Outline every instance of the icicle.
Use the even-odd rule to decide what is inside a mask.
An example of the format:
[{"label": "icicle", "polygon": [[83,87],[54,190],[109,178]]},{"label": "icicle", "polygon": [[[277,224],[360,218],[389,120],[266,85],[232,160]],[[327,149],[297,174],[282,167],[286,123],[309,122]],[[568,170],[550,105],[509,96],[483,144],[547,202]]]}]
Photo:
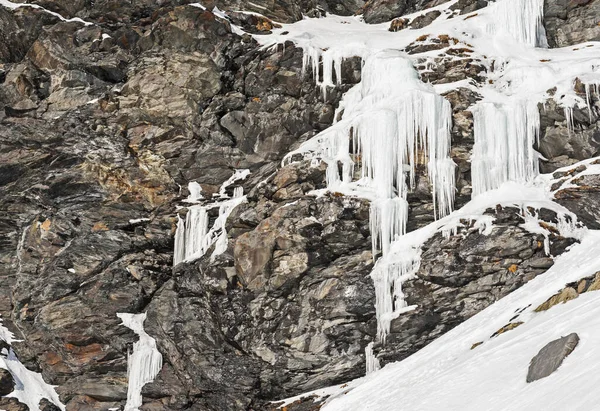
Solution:
[{"label": "icicle", "polygon": [[494,6],[493,17],[494,15],[494,23],[487,27],[488,33],[495,35],[501,32],[505,32],[510,35],[519,42],[533,46],[546,47],[547,42],[543,25],[543,16],[544,0],[498,0]]},{"label": "icicle", "polygon": [[[227,188],[236,181],[245,179],[250,173],[248,169],[236,170],[232,176],[220,186],[219,194],[213,195],[222,201],[204,205],[196,205],[189,207],[185,220],[178,216],[178,222],[175,237],[174,257],[173,258],[174,266],[185,261],[192,261],[202,257],[214,244],[215,246],[211,259],[225,251],[227,247],[227,234],[225,228],[226,221],[230,214],[236,206],[246,201],[246,197],[243,194],[243,186],[234,187],[232,199],[227,194]],[[219,216],[209,229],[209,222],[208,209],[219,207]],[[190,192],[198,193],[190,182]]]},{"label": "icicle", "polygon": [[570,135],[570,133],[575,131],[574,118],[573,113],[574,107],[572,106],[568,106],[564,108],[564,112],[566,120],[567,129],[569,133]]},{"label": "icicle", "polygon": [[530,181],[539,173],[538,154],[533,147],[537,142],[539,137],[540,119],[536,103],[518,100],[507,104],[483,103],[476,105],[473,111],[474,117],[474,129],[475,141],[472,160],[472,174],[473,196],[497,188],[503,183],[507,181],[525,182]]},{"label": "icicle", "polygon": [[185,222],[178,214],[178,220],[176,232],[175,237],[175,243],[174,250],[173,265],[175,266],[185,260]]},{"label": "icicle", "polygon": [[243,187],[239,186],[234,188],[233,197],[234,198],[239,198],[243,196]]},{"label": "icicle", "polygon": [[374,342],[370,342],[365,349],[366,369],[366,375],[368,375],[372,373],[373,372],[377,371],[381,368],[379,360],[376,357],[373,352],[373,348]]},{"label": "icicle", "polygon": [[[377,199],[371,202],[370,211],[370,226],[373,250],[382,250],[382,254],[387,254],[391,242],[395,240],[398,235],[405,232],[405,225],[408,217],[408,204],[405,199],[396,197],[392,198]],[[372,257],[375,258],[375,252]]]},{"label": "icicle", "polygon": [[391,321],[396,318],[402,313],[413,310],[416,306],[408,306],[404,299],[404,294],[402,290],[402,283],[415,275],[420,266],[420,251],[410,248],[400,252],[395,251],[393,261],[379,260],[371,274],[375,286],[376,302],[376,313],[378,329],[378,340],[384,342],[390,330]]},{"label": "icicle", "polygon": [[593,105],[592,96],[595,94],[599,99],[600,97],[600,83],[596,84],[592,83],[585,83],[586,102],[588,109],[590,123],[593,122],[593,113],[592,109]]},{"label": "icicle", "polygon": [[[318,158],[327,164],[326,178],[328,189],[371,198],[370,226],[372,236],[373,256],[380,248],[385,256],[391,251],[390,244],[405,232],[408,213],[407,192],[416,186],[418,166],[425,166],[432,187],[435,217],[439,218],[452,211],[455,189],[455,165],[450,156],[451,107],[449,102],[420,81],[411,61],[395,50],[385,50],[369,56],[364,61],[361,82],[345,94],[337,113],[343,112],[342,119],[287,156],[288,160],[298,153],[313,161]],[[411,250],[402,257],[406,260],[378,264],[371,275],[375,284],[378,327],[378,338],[384,341],[393,318],[415,307],[406,307],[401,283],[415,274],[420,262],[418,252]],[[323,83],[333,83],[331,65],[339,60],[331,49],[323,54]],[[305,52],[305,64],[313,63],[313,71],[318,60],[313,49],[307,48]],[[361,174],[359,180],[354,177],[355,162],[360,165]]]},{"label": "icicle", "polygon": [[[371,224],[374,255],[380,246],[385,253],[395,237],[404,233],[407,215],[406,195],[409,189],[415,188],[418,164],[426,165],[433,192],[435,218],[451,212],[454,198],[454,173],[455,165],[449,156],[451,113],[450,103],[420,81],[411,61],[395,50],[386,50],[372,55],[365,60],[362,75],[362,81],[348,92],[340,105],[343,115],[341,120],[302,146],[296,153],[303,153],[309,158],[319,157],[328,165],[326,175],[327,185],[330,190],[362,191],[366,184],[374,193],[371,209]],[[327,50],[323,55],[324,83],[332,83],[333,69],[326,68],[340,61],[334,50]],[[360,185],[354,181],[354,163],[353,158],[361,165]],[[316,61],[311,57],[307,57],[307,61]],[[308,49],[308,55],[314,51]]]},{"label": "icicle", "polygon": [[141,392],[144,385],[153,381],[160,371],[162,367],[162,356],[157,349],[155,340],[146,333],[143,328],[143,324],[146,318],[146,313],[140,314],[117,313],[117,316],[123,321],[123,325],[129,328],[139,336],[139,340],[133,344],[133,351],[128,357],[128,387],[127,400],[124,411],[137,411],[142,405],[142,396]]}]

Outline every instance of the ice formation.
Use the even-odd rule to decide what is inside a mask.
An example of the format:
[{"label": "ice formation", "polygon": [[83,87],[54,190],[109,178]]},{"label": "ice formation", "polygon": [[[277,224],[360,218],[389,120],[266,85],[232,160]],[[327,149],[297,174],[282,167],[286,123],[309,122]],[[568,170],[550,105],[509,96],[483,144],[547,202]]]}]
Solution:
[{"label": "ice formation", "polygon": [[374,343],[372,342],[367,345],[367,346],[365,350],[366,364],[366,373],[367,375],[380,369],[381,367],[379,361],[375,356],[373,352],[373,347]]},{"label": "ice formation", "polygon": [[[185,261],[192,261],[202,257],[214,244],[215,246],[211,259],[225,251],[227,247],[227,234],[225,228],[225,224],[230,214],[236,206],[246,201],[242,186],[234,187],[232,199],[226,193],[227,188],[235,182],[246,178],[250,174],[249,170],[236,170],[232,176],[222,185],[215,201],[208,204],[196,204],[189,207],[184,221],[178,214],[178,221],[176,230],[173,262],[174,266]],[[201,187],[194,182],[189,185],[190,196],[184,202],[198,202],[203,198],[200,194]],[[209,209],[218,208],[218,216],[210,228]]]},{"label": "ice formation", "polygon": [[474,133],[475,141],[472,158],[472,184],[474,196],[498,187],[503,183],[507,181],[527,182],[532,180],[539,173],[538,160],[539,155],[534,149],[534,144],[538,143],[540,124],[539,111],[535,102],[518,100],[503,104],[486,102],[476,105],[473,110],[474,122]]},{"label": "ice formation", "polygon": [[[439,219],[451,212],[454,196],[454,164],[450,157],[450,105],[435,92],[445,92],[461,87],[468,88],[483,97],[473,108],[475,143],[472,159],[472,203],[489,207],[512,198],[512,203],[522,207],[532,193],[522,188],[532,183],[538,174],[539,154],[534,150],[540,127],[538,104],[549,98],[548,90],[553,89],[556,101],[567,109],[568,123],[573,127],[572,106],[587,103],[592,117],[591,97],[597,88],[586,86],[586,102],[576,95],[572,83],[579,77],[584,84],[599,84],[597,44],[590,44],[574,53],[569,50],[548,49],[542,22],[544,0],[498,0],[462,19],[447,8],[458,3],[453,0],[406,17],[410,20],[433,10],[441,11],[439,17],[426,28],[389,33],[389,24],[367,25],[358,17],[329,16],[322,19],[308,19],[273,30],[273,36],[256,37],[266,48],[291,40],[304,51],[303,68],[326,93],[327,89],[340,83],[344,58],[358,56],[363,60],[362,81],[346,93],[336,113],[341,120],[290,154],[288,160],[302,153],[306,158],[327,163],[327,190],[371,199],[370,221],[374,254],[381,249],[383,256],[376,264],[371,276],[375,284],[378,328],[378,338],[384,342],[393,318],[415,307],[405,304],[402,282],[416,274],[420,264],[420,248],[425,241],[439,231],[446,235],[455,233],[459,224],[456,215],[474,222],[475,228],[484,233],[490,233],[494,222],[479,209],[475,214],[455,213],[416,233],[405,233],[408,211],[407,194],[415,185],[417,172],[426,169],[434,197],[435,217]],[[471,57],[487,66],[488,81],[477,83],[467,80],[432,86],[419,81],[413,62],[425,66],[438,56],[459,59],[442,50],[422,53],[413,56],[400,52],[420,36],[426,40],[442,36],[453,38],[456,45],[472,51]],[[505,191],[507,185],[523,197],[518,198]]]},{"label": "ice formation", "polygon": [[133,344],[133,352],[128,355],[128,385],[127,400],[124,411],[137,411],[142,404],[143,399],[141,392],[144,385],[153,381],[160,371],[162,367],[162,356],[157,349],[155,340],[144,331],[143,324],[146,318],[146,313],[140,314],[118,313],[117,316],[123,321],[123,325],[129,328],[139,336],[139,340]]},{"label": "ice formation", "polygon": [[494,17],[494,21],[487,27],[489,34],[494,35],[504,33],[508,34],[520,43],[542,47],[547,46],[546,38],[542,20],[543,16],[544,0],[501,0],[490,6],[490,10]]},{"label": "ice formation", "polygon": [[[370,197],[371,201],[371,227],[374,255],[378,249],[385,254],[393,240],[404,233],[408,210],[406,199],[407,192],[415,186],[418,166],[424,166],[431,182],[436,216],[443,216],[451,211],[454,197],[454,163],[450,157],[450,134],[451,110],[449,102],[439,95],[429,86],[420,81],[411,61],[397,50],[383,50],[366,57],[362,73],[362,81],[346,94],[342,102],[343,116],[338,123],[318,135],[287,157],[300,153],[313,159],[318,158],[327,163],[327,184],[329,190]],[[338,59],[323,65],[325,72],[328,64],[338,68],[340,64]],[[357,163],[360,167],[360,176],[355,175]],[[315,66],[314,56],[307,60]]]},{"label": "ice formation", "polygon": [[[39,401],[45,398],[55,405],[61,410],[65,411],[65,406],[61,403],[58,395],[53,387],[44,381],[41,374],[28,370],[18,359],[12,348],[4,348],[0,353],[0,368],[7,370],[11,373],[15,382],[15,390],[7,396],[16,398],[28,406],[30,410],[39,410]],[[0,339],[10,345],[16,341],[13,335],[7,328],[3,326],[0,319]]]}]

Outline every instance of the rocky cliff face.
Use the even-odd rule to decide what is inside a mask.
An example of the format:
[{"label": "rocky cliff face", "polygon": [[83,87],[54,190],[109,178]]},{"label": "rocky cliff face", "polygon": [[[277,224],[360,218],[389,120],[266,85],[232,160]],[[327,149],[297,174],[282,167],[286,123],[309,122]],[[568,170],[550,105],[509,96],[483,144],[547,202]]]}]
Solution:
[{"label": "rocky cliff face", "polygon": [[[3,324],[19,341],[3,348],[14,353],[29,370],[39,372],[56,390],[67,411],[123,408],[128,396],[127,356],[138,336],[122,324],[116,313],[147,313],[145,327],[163,357],[163,366],[155,380],[143,388],[144,410],[261,410],[274,400],[361,377],[365,369],[365,348],[376,339],[375,291],[370,274],[373,267],[368,201],[331,192],[318,197],[308,193],[326,187],[326,168],[305,162],[280,163],[286,154],[332,124],[342,94],[361,79],[361,59],[344,60],[340,84],[323,95],[303,63],[303,51],[291,42],[264,49],[248,33],[268,33],[279,22],[299,21],[303,14],[319,15],[324,11],[346,15],[364,13],[366,22],[377,23],[443,3],[439,1],[300,2],[216,2],[204,8],[176,0],[136,2],[30,0],[45,9],[0,4],[0,312]],[[424,245],[419,273],[404,285],[407,302],[420,308],[393,320],[386,344],[375,344],[381,364],[404,358],[553,265],[544,245],[556,256],[575,241],[551,229],[560,222],[554,212],[541,209],[539,217],[550,229],[550,238],[524,230],[522,210],[501,207],[487,212],[497,220],[493,230],[485,235],[467,223],[449,238],[438,233]],[[174,238],[179,215],[185,215],[189,181],[198,181],[204,199],[242,187],[248,199],[233,210],[226,223],[226,251],[173,267]],[[542,168],[547,172],[600,154],[598,101],[593,99],[594,111],[574,108],[571,128],[561,107],[540,105]],[[547,0],[545,22],[550,46],[566,46],[599,39],[598,0],[571,2]],[[474,117],[467,109],[481,97],[467,87],[445,93],[452,106],[452,158],[457,165],[457,208],[470,199]],[[467,57],[442,56],[417,68],[422,79],[437,85],[468,79],[483,83],[490,65]],[[589,176],[557,190],[559,201],[591,228],[598,226],[598,180]],[[415,190],[409,194],[409,232],[434,221],[430,189],[421,166]],[[417,39],[408,51],[417,55],[450,44],[447,38],[433,44]],[[486,2],[460,0],[455,7],[467,13],[485,6]],[[248,178],[221,187],[239,169],[251,170]],[[219,9],[257,11],[269,18],[230,13],[227,19]],[[25,404],[2,398],[5,409],[27,409]],[[215,208],[207,215],[211,224],[219,216]],[[40,409],[55,410],[49,401],[41,401]]]}]

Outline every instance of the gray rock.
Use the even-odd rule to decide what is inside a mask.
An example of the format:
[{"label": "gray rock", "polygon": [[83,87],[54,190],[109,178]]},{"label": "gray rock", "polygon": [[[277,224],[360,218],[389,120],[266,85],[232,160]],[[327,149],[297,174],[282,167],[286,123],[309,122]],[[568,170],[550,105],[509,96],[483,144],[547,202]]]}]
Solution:
[{"label": "gray rock", "polygon": [[544,346],[539,352],[531,361],[526,380],[529,383],[539,380],[548,376],[555,372],[560,366],[565,358],[570,355],[577,346],[579,342],[579,336],[575,333],[570,334],[553,341]]},{"label": "gray rock", "polygon": [[596,0],[545,0],[544,13],[544,23],[549,45],[552,47],[563,47],[577,44],[588,41],[596,41],[600,40],[600,26],[598,26],[598,15],[600,15],[600,2]]},{"label": "gray rock", "polygon": [[559,188],[554,197],[556,202],[562,205],[577,215],[578,219],[591,229],[600,229],[600,176],[596,175],[587,175],[577,179],[572,186],[565,188]]}]

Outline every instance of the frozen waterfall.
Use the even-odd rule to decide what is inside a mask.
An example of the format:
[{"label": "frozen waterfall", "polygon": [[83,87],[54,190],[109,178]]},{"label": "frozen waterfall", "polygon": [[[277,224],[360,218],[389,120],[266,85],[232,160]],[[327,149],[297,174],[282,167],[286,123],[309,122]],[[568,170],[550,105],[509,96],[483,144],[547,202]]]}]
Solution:
[{"label": "frozen waterfall", "polygon": [[[454,163],[450,157],[450,136],[451,110],[449,102],[439,95],[429,86],[420,81],[411,61],[397,50],[384,50],[367,57],[362,72],[362,81],[347,93],[340,105],[343,115],[340,121],[304,144],[300,149],[290,155],[300,153],[310,158],[318,158],[327,163],[327,184],[329,190],[371,198],[371,228],[374,254],[381,249],[385,255],[392,240],[404,233],[408,213],[407,192],[415,187],[418,167],[425,169],[431,185],[436,217],[448,214],[452,209],[454,197]],[[341,57],[322,62],[326,73],[339,72]],[[309,50],[307,62],[313,64],[313,69],[318,62]]]},{"label": "frozen waterfall", "polygon": [[491,103],[480,103],[473,109],[474,121],[474,133],[475,141],[472,158],[472,178],[473,196],[497,188],[506,181],[526,182],[532,180],[539,172],[538,161],[539,155],[534,149],[534,145],[538,142],[540,126],[540,118],[537,103],[526,101],[515,101],[510,103],[501,104]]},{"label": "frozen waterfall", "polygon": [[144,331],[143,324],[146,318],[146,313],[138,314],[118,313],[117,316],[123,321],[123,325],[129,328],[139,336],[139,340],[133,344],[133,352],[128,355],[128,385],[127,400],[124,411],[137,411],[142,405],[142,396],[141,392],[144,385],[153,381],[160,371],[162,367],[162,356],[157,349],[155,340]]},{"label": "frozen waterfall", "polygon": [[[184,220],[178,214],[178,221],[176,230],[173,262],[174,266],[185,261],[192,261],[201,257],[215,244],[215,248],[211,258],[225,251],[227,247],[227,234],[225,228],[226,221],[230,214],[236,206],[246,201],[242,186],[234,187],[233,195],[230,199],[225,190],[236,181],[245,179],[249,174],[249,170],[236,170],[232,176],[222,184],[214,202],[206,204],[196,204],[188,207]],[[201,189],[198,183],[192,182],[189,186],[190,195],[184,202],[196,202],[202,200]],[[209,209],[218,208],[218,216],[210,228]]]}]

